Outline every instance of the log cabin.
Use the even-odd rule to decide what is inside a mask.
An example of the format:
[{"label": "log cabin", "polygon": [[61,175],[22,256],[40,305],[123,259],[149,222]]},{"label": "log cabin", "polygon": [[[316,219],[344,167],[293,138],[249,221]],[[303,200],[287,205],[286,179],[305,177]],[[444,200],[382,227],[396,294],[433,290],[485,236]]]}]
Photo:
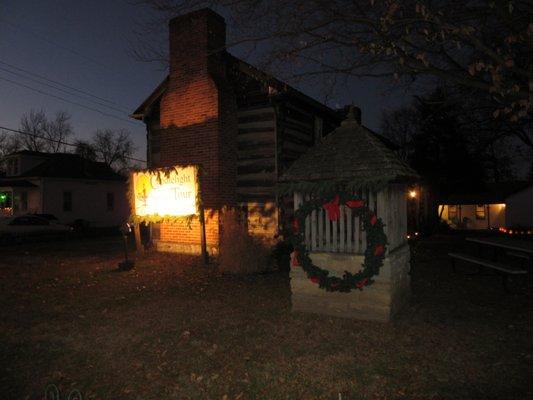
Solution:
[{"label": "log cabin", "polygon": [[[279,178],[294,161],[338,126],[346,114],[346,110],[334,110],[229,53],[226,49],[226,26],[224,18],[210,9],[203,9],[169,20],[169,74],[164,80],[133,113],[132,117],[145,123],[147,131],[147,159],[149,168],[168,167],[180,164],[200,164],[202,169],[202,198],[206,213],[206,228],[207,246],[210,253],[217,253],[221,235],[220,212],[226,207],[240,207],[245,215],[249,232],[269,242],[274,241],[283,225],[291,216],[293,206],[291,197],[281,198],[277,195],[276,188]],[[176,224],[156,224],[152,226],[152,241],[158,250],[196,253],[200,251],[198,230],[194,222],[191,226]]]}]

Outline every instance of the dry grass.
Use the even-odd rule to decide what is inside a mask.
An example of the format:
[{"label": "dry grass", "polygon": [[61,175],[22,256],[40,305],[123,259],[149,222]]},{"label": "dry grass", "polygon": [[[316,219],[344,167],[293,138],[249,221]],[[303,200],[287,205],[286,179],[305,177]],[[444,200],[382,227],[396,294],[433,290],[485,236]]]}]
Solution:
[{"label": "dry grass", "polygon": [[112,240],[71,243],[67,251],[63,243],[4,249],[0,266],[1,291],[0,328],[0,384],[3,399],[40,399],[47,383],[57,384],[64,399],[70,390],[79,388],[85,399],[338,399],[341,392],[343,399],[532,399],[529,380],[532,370],[531,295],[505,295],[495,277],[466,277],[451,273],[445,255],[450,241],[434,239],[416,246],[413,274],[413,297],[410,305],[393,325],[290,313],[290,289],[287,274],[274,274],[248,277],[226,276],[198,265],[195,259],[168,255],[150,255],[138,260],[136,269],[128,272],[113,272],[120,258],[120,242]]}]

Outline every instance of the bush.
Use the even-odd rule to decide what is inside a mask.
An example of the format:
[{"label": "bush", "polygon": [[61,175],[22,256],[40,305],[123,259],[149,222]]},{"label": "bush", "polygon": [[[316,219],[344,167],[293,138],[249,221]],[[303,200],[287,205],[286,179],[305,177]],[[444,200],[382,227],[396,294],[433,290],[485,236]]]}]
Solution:
[{"label": "bush", "polygon": [[273,261],[276,266],[279,270],[287,271],[290,270],[290,254],[293,250],[292,244],[287,240],[282,240],[277,242],[272,251],[272,255]]},{"label": "bush", "polygon": [[223,273],[240,274],[254,274],[264,272],[271,269],[271,249],[257,237],[253,237],[248,233],[244,214],[234,209],[224,209],[221,213],[221,226],[222,232],[220,244],[219,259],[219,268]]}]

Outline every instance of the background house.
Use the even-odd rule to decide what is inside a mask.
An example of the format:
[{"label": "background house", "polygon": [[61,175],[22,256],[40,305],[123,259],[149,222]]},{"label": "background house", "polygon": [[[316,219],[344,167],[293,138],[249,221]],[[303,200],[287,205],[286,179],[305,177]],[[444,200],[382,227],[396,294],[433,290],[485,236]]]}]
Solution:
[{"label": "background house", "polygon": [[504,182],[486,185],[483,189],[470,193],[454,193],[446,197],[439,206],[439,214],[441,219],[445,221],[454,229],[472,229],[476,230],[500,228],[504,229],[511,228],[533,228],[533,212],[531,208],[533,204],[533,182]]},{"label": "background house", "polygon": [[6,156],[7,175],[0,179],[0,214],[5,215],[19,215],[29,213],[53,214],[63,223],[68,224],[81,220],[93,227],[107,227],[118,226],[128,218],[129,210],[126,193],[127,189],[125,178],[115,172],[104,163],[87,160],[75,154],[61,153],[56,154],[27,151],[22,151]]}]

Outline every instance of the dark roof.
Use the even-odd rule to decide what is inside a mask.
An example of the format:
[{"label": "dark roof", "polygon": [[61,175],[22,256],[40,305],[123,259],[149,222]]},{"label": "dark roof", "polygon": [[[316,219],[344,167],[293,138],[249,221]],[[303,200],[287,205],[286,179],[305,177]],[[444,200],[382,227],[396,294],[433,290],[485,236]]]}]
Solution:
[{"label": "dark roof", "polygon": [[[233,67],[237,71],[253,79],[264,82],[267,82],[278,90],[278,96],[291,96],[300,100],[318,109],[327,114],[329,114],[334,118],[338,117],[338,112],[287,84],[244,61],[234,56],[228,52],[224,52],[224,56],[223,60]],[[145,115],[149,114],[151,107],[159,101],[161,97],[166,90],[169,80],[168,75],[142,103],[131,115],[132,118],[142,120]]]},{"label": "dark roof", "polygon": [[14,154],[33,155],[40,156],[46,159],[41,163],[17,176],[18,177],[50,177],[61,178],[84,179],[111,180],[126,180],[123,176],[117,173],[105,163],[88,160],[76,154],[64,153],[51,153],[29,152],[22,151]]},{"label": "dark roof", "polygon": [[37,186],[30,182],[26,180],[14,179],[13,180],[9,179],[0,179],[0,187],[37,187]]},{"label": "dark roof", "polygon": [[132,114],[131,118],[143,120],[144,115],[149,114],[149,110],[152,105],[162,96],[166,89],[168,85],[168,79],[169,81],[168,75],[154,90],[143,102]]},{"label": "dark roof", "polygon": [[509,196],[533,185],[533,182],[529,181],[509,181],[507,182],[503,182],[486,184],[481,188],[477,190],[469,192],[452,193],[442,198],[439,202],[443,204],[466,204],[493,204],[504,203]]},{"label": "dark roof", "polygon": [[37,156],[44,157],[52,153],[47,153],[43,152],[28,150],[19,150],[21,151],[17,151],[6,156],[7,157],[15,155],[22,155]]},{"label": "dark roof", "polygon": [[389,182],[412,181],[419,179],[418,174],[404,162],[378,137],[372,132],[358,123],[351,112],[347,119],[336,129],[294,162],[280,179],[285,182],[320,181],[335,181],[358,182],[362,184],[373,184]]}]

